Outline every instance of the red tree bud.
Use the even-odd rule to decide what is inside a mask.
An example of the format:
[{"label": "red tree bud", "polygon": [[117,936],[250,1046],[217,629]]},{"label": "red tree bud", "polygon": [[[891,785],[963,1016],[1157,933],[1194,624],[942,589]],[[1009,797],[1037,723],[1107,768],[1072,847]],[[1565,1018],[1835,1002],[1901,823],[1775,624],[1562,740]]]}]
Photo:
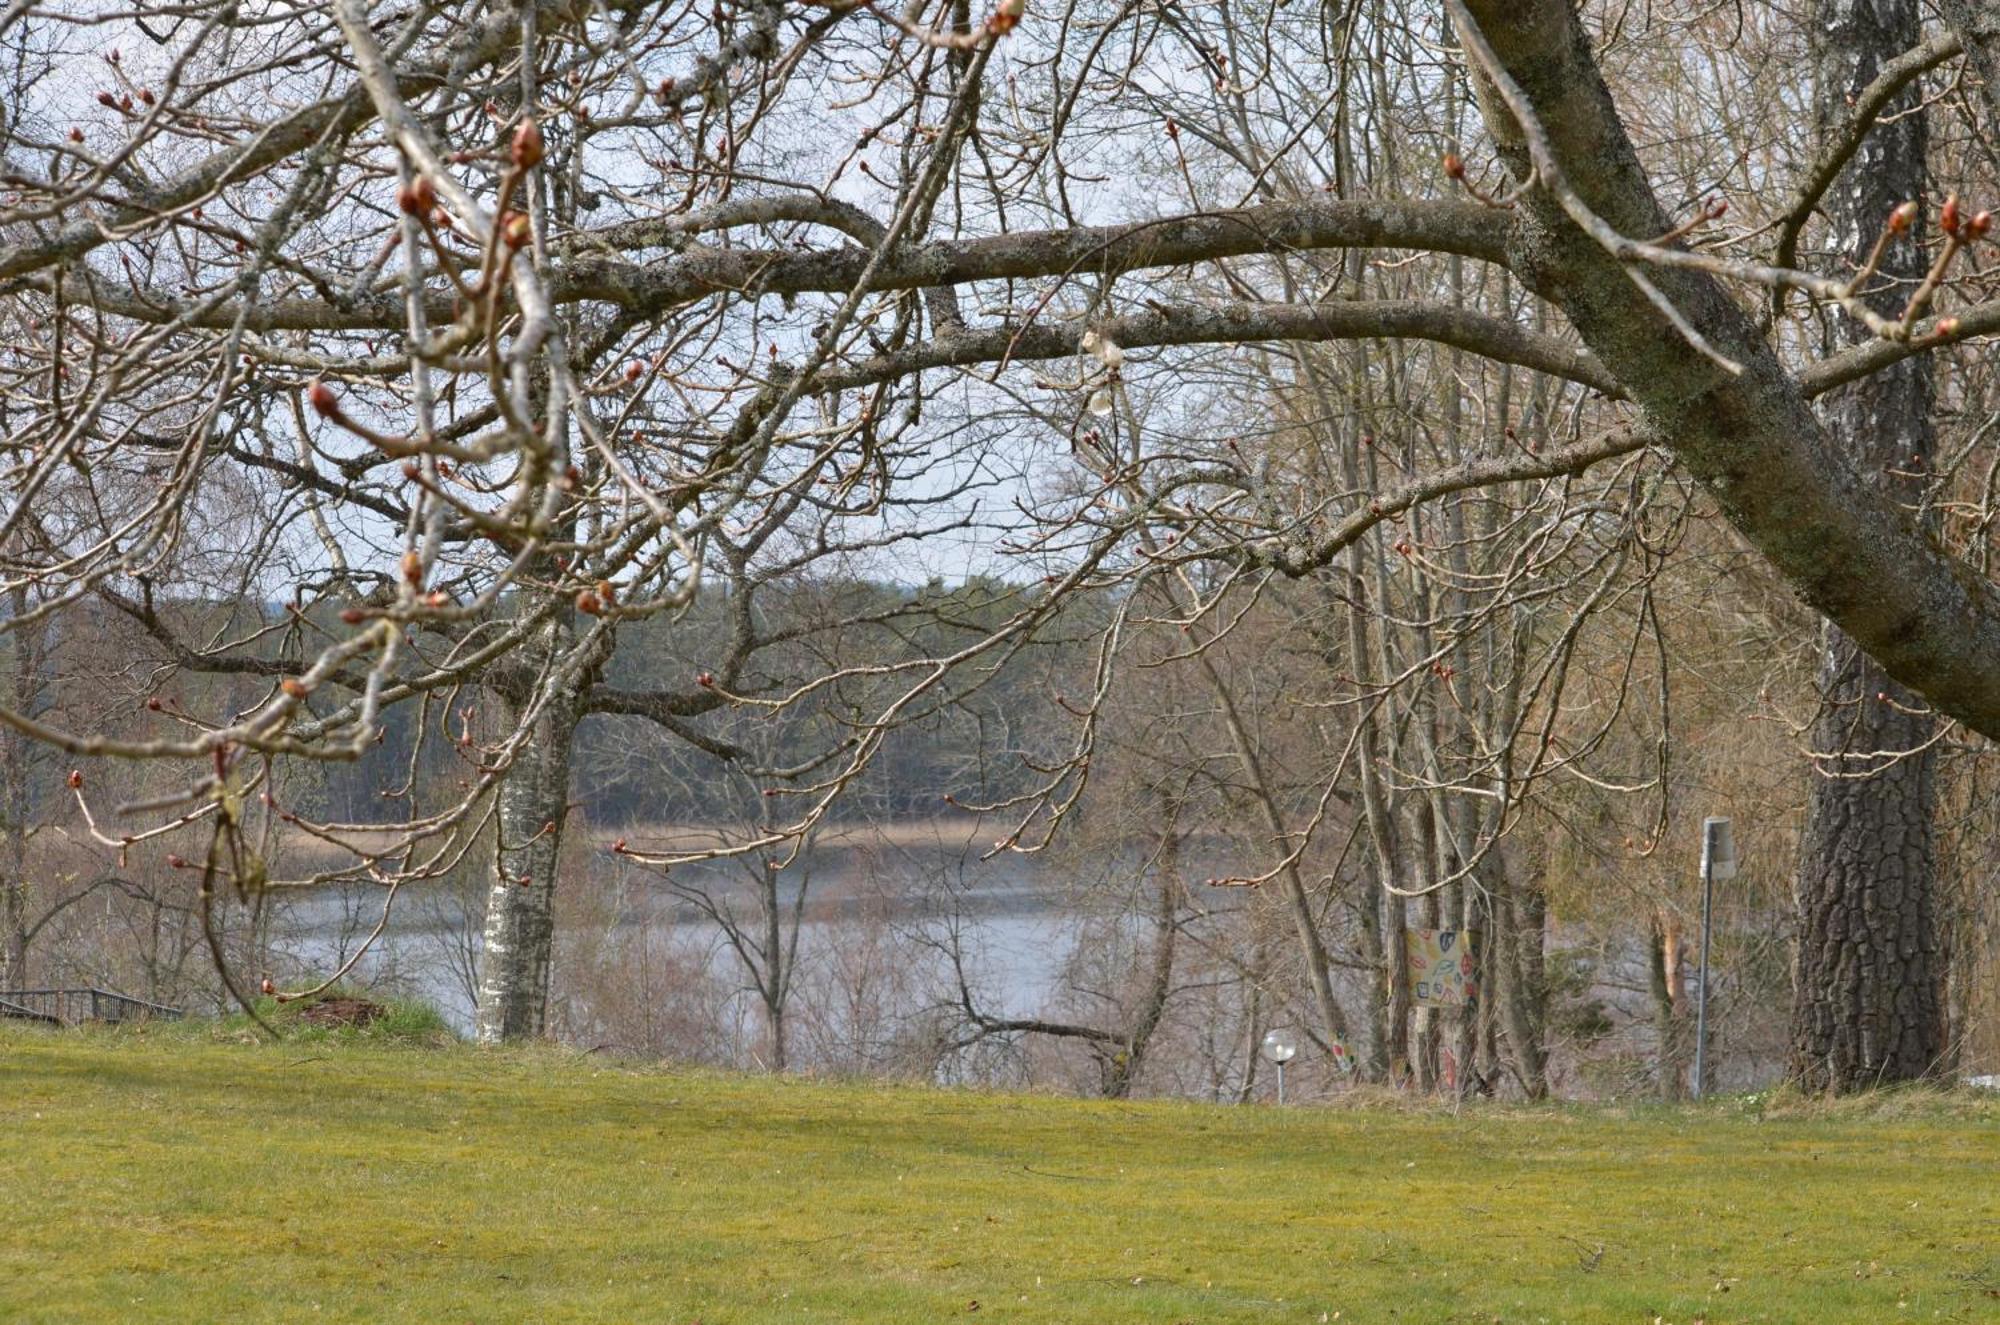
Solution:
[{"label": "red tree bud", "polygon": [[544,143],[540,130],[532,117],[523,120],[514,135],[511,148],[511,159],[516,167],[524,170],[532,169],[544,159]]},{"label": "red tree bud", "polygon": [[423,217],[435,209],[437,205],[435,189],[428,176],[418,174],[410,184],[400,187],[397,194],[398,207],[403,213],[415,217]]},{"label": "red tree bud", "polygon": [[320,380],[316,379],[309,385],[307,393],[308,401],[314,410],[324,417],[333,418],[339,415],[340,409],[339,402],[333,390]]}]

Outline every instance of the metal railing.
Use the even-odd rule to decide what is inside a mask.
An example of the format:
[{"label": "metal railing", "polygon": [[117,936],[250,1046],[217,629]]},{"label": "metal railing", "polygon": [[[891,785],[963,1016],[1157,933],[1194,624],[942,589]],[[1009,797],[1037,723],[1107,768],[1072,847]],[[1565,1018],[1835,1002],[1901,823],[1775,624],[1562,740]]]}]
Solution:
[{"label": "metal railing", "polygon": [[0,990],[0,1015],[72,1026],[87,1021],[111,1023],[152,1020],[180,1020],[184,1014],[181,1009],[93,987],[79,988]]},{"label": "metal railing", "polygon": [[8,1018],[33,1021],[58,1025],[62,1024],[58,1018],[50,1014],[32,1009],[24,1005],[0,997],[0,1018]]}]

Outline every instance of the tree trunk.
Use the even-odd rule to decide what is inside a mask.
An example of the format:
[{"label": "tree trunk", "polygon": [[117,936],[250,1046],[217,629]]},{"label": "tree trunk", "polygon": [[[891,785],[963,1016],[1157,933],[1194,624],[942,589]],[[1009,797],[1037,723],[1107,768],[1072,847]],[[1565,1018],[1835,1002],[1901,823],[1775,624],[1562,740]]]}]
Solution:
[{"label": "tree trunk", "polygon": [[1658,1044],[1656,1078],[1660,1099],[1675,1102],[1685,1097],[1688,1038],[1685,1010],[1685,986],[1680,935],[1673,917],[1663,914],[1654,916],[1649,936],[1649,976]]},{"label": "tree trunk", "polygon": [[577,683],[560,678],[530,737],[501,788],[493,880],[490,884],[479,972],[476,1036],[480,1044],[537,1037],[545,1032],[553,953],[553,906],[568,806],[571,745],[579,714]]},{"label": "tree trunk", "polygon": [[1545,909],[1538,886],[1518,884],[1511,868],[1502,872],[1496,892],[1494,932],[1488,937],[1487,969],[1493,972],[1493,998],[1523,1091],[1530,1100],[1547,1098],[1546,993],[1544,950]]},{"label": "tree trunk", "polygon": [[[1932,1075],[1944,1064],[1943,965],[1936,900],[1934,719],[1927,704],[1893,681],[1841,631],[1828,625],[1819,679],[1823,707],[1811,736],[1819,771],[1810,792],[1797,889],[1800,924],[1792,1029],[1792,1073],[1805,1090],[1842,1091]],[[1830,395],[1823,411],[1828,432],[1844,447],[1866,482],[1909,489],[1932,455],[1933,382],[1929,356],[1917,356]],[[1851,263],[1862,263],[1893,208],[1922,194],[1927,138],[1925,115],[1912,88],[1890,105],[1825,200],[1836,244]],[[1815,25],[1821,122],[1835,120],[1851,95],[1874,79],[1882,62],[1917,43],[1921,9],[1916,0],[1820,0]],[[1879,311],[1894,315],[1926,265],[1915,243],[1892,243],[1882,269],[1900,282],[1874,296]],[[1843,318],[1838,333],[1848,342],[1867,338],[1866,330]]]},{"label": "tree trunk", "polygon": [[1179,827],[1170,825],[1161,854],[1162,858],[1156,886],[1154,923],[1158,932],[1149,977],[1139,1008],[1122,1050],[1113,1057],[1106,1070],[1104,1093],[1107,1098],[1128,1098],[1142,1070],[1150,1047],[1172,993],[1178,923],[1178,897],[1182,886],[1179,874]]},{"label": "tree trunk", "polygon": [[[1283,892],[1301,949],[1319,1018],[1328,1042],[1348,1039],[1346,1017],[1331,986],[1331,959],[1319,932],[1306,884],[1295,860],[1280,870]],[[1195,655],[1218,703],[1238,759],[1271,840],[1272,849],[1289,854],[1293,844],[1260,757],[1230,687],[1207,651]]]},{"label": "tree trunk", "polygon": [[[38,746],[11,726],[0,730],[0,819],[4,819],[4,860],[0,860],[0,924],[4,924],[4,947],[0,947],[0,988],[19,988],[28,985],[26,961],[30,937],[31,888],[28,878],[28,845],[35,798],[33,770],[46,763],[45,748]],[[19,715],[36,716],[42,707],[47,635],[45,622],[16,627],[10,634],[12,677],[8,703]],[[25,586],[16,584],[8,596],[8,614],[16,623],[26,616],[30,605]]]}]

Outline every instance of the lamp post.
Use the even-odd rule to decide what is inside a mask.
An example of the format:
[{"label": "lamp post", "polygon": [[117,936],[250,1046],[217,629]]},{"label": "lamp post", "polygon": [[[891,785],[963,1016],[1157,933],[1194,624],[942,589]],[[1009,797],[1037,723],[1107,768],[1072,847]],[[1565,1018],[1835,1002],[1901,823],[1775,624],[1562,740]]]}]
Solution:
[{"label": "lamp post", "polygon": [[1264,1038],[1260,1047],[1261,1054],[1276,1067],[1278,1076],[1278,1104],[1282,1106],[1285,1101],[1285,1065],[1296,1055],[1298,1046],[1295,1037],[1288,1029],[1271,1029]]},{"label": "lamp post", "polygon": [[1733,879],[1737,872],[1737,860],[1730,819],[1722,817],[1709,817],[1704,820],[1701,865],[1703,887],[1702,910],[1702,937],[1697,998],[1697,1037],[1693,1097],[1698,1100],[1704,1096],[1707,1039],[1706,1030],[1706,1009],[1709,981],[1709,962],[1713,882]]}]

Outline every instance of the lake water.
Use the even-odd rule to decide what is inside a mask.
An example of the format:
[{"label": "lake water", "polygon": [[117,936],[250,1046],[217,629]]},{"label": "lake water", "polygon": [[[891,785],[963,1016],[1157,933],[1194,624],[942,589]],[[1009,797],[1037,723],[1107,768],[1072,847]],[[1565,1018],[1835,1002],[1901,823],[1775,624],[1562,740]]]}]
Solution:
[{"label": "lake water", "polygon": [[[1033,857],[984,862],[950,850],[862,850],[833,848],[802,859],[788,875],[808,880],[808,904],[797,944],[802,969],[810,969],[842,944],[879,938],[883,930],[920,949],[920,936],[941,943],[955,929],[970,980],[990,1015],[1025,1016],[1045,1009],[1078,942],[1079,918],[1068,892],[1049,883],[1049,870]],[[467,945],[476,945],[483,892],[466,899],[440,887],[404,891],[382,935],[355,968],[356,983],[393,989],[434,1004],[463,1033],[472,1029],[473,1009],[465,974]],[[617,932],[644,929],[654,941],[685,951],[706,951],[711,973],[721,980],[741,979],[742,971],[716,923],[662,880],[629,874],[621,883],[591,880],[596,899],[559,907],[559,920],[584,909],[591,924]],[[381,917],[379,890],[330,888],[294,899],[273,922],[272,937],[280,952],[303,970],[328,972],[350,956]],[[738,915],[755,915],[754,897],[737,866],[722,863],[677,867],[675,877],[727,900]]]}]

